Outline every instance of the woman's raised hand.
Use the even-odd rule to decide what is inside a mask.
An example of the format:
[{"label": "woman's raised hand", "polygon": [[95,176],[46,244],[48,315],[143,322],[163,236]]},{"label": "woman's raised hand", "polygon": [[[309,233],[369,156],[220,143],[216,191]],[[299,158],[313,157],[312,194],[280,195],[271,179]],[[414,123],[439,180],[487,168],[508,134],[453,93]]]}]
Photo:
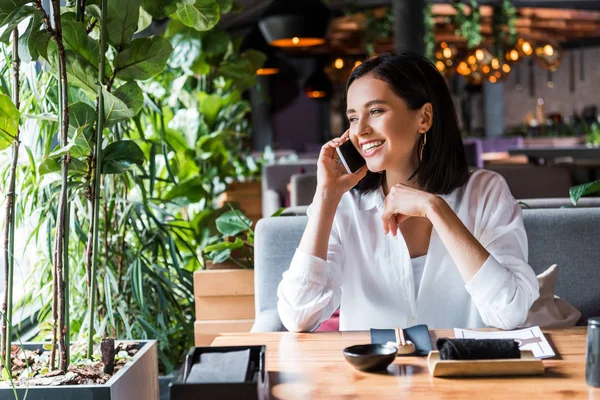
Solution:
[{"label": "woman's raised hand", "polygon": [[318,160],[317,181],[318,179],[317,190],[327,193],[339,199],[346,192],[353,188],[360,180],[366,176],[367,170],[366,165],[353,174],[348,174],[343,165],[339,163],[339,157],[335,149],[349,139],[349,129],[341,137],[333,139],[322,146]]},{"label": "woman's raised hand", "polygon": [[398,184],[391,187],[389,192],[384,201],[384,210],[381,218],[384,231],[386,234],[390,233],[394,236],[396,236],[400,223],[411,217],[428,217],[427,213],[436,196],[424,191],[412,188],[402,184]]}]

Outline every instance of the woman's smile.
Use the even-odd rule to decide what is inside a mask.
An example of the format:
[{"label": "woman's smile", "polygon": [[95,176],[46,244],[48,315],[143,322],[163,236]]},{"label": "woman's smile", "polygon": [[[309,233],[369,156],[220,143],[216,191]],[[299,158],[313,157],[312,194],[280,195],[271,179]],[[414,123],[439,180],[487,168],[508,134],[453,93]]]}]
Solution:
[{"label": "woman's smile", "polygon": [[374,155],[382,149],[385,142],[385,140],[371,140],[367,141],[362,141],[359,143],[362,153],[363,157],[368,158]]}]

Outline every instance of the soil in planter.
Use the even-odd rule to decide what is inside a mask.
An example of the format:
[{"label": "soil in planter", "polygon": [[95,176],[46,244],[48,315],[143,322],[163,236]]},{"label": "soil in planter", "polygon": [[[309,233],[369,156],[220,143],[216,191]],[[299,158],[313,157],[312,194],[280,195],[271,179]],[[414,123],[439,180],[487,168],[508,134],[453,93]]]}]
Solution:
[{"label": "soil in planter", "polygon": [[[69,366],[66,373],[60,370],[49,371],[48,364],[50,351],[36,351],[23,350],[17,345],[12,345],[11,352],[13,382],[15,386],[49,386],[72,385],[89,385],[106,383],[112,376],[103,372],[103,365],[101,361],[96,361],[99,357],[94,356],[94,361],[87,360],[73,363]],[[116,355],[113,374],[118,372],[138,351],[138,344],[134,342],[118,343],[115,350]],[[11,382],[7,379],[2,379],[0,383],[0,387],[11,387]],[[84,350],[73,345],[72,353]]]}]

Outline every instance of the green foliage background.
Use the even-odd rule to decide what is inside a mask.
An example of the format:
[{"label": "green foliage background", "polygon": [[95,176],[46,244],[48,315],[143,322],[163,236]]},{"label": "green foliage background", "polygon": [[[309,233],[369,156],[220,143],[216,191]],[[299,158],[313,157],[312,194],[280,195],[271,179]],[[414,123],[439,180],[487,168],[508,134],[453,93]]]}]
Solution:
[{"label": "green foliage background", "polygon": [[[250,131],[246,117],[250,107],[241,94],[254,84],[255,71],[264,63],[264,55],[253,50],[240,54],[238,41],[216,27],[221,15],[235,8],[231,0],[109,0],[106,25],[108,36],[106,79],[102,88],[104,97],[101,204],[99,228],[101,248],[97,273],[97,308],[93,310],[96,339],[108,336],[124,339],[158,339],[161,368],[166,373],[177,367],[187,349],[193,345],[193,306],[192,273],[203,265],[203,249],[221,238],[214,221],[224,210],[216,210],[215,199],[232,180],[257,178],[260,166],[245,152]],[[72,341],[85,340],[89,277],[86,268],[86,249],[90,234],[90,197],[93,139],[97,110],[98,41],[101,15],[98,1],[87,0],[83,22],[77,22],[73,4],[62,8],[63,42],[66,50],[70,121],[68,146],[56,145],[58,128],[57,47],[46,28],[40,2],[23,0],[0,0],[0,27],[7,27],[1,37],[0,86],[0,180],[6,183],[9,169],[8,157],[16,126],[21,126],[23,142],[17,177],[17,227],[34,220],[32,233],[26,240],[35,260],[20,306],[40,307],[38,340],[47,340],[55,321],[51,319],[52,254],[60,181],[60,159],[69,151],[71,158],[68,183],[70,211],[70,294],[69,305]],[[24,63],[31,63],[21,72],[21,108],[17,111],[10,99],[10,33],[22,21],[28,28],[20,32],[19,49]],[[171,18],[165,33],[144,38],[143,31],[153,19]]]}]

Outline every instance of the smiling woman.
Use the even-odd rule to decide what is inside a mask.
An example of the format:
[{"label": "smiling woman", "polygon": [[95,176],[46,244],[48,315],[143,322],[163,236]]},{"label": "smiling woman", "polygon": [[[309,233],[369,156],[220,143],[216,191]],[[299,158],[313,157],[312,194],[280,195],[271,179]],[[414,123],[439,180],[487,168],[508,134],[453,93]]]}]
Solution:
[{"label": "smiling woman", "polygon": [[[289,331],[313,331],[340,307],[340,330],[367,330],[371,328],[396,328],[422,323],[434,328],[493,326],[510,330],[523,322],[532,303],[539,295],[537,279],[527,260],[527,242],[520,208],[502,178],[493,172],[482,170],[469,173],[451,97],[442,77],[431,63],[419,55],[401,52],[370,59],[355,69],[347,84],[347,113],[351,128],[341,136],[324,145],[319,156],[316,193],[308,212],[309,218],[305,232],[289,268],[284,274],[278,290],[278,309],[282,322]],[[335,160],[336,149],[349,140],[366,160],[366,166],[350,175]]]}]

